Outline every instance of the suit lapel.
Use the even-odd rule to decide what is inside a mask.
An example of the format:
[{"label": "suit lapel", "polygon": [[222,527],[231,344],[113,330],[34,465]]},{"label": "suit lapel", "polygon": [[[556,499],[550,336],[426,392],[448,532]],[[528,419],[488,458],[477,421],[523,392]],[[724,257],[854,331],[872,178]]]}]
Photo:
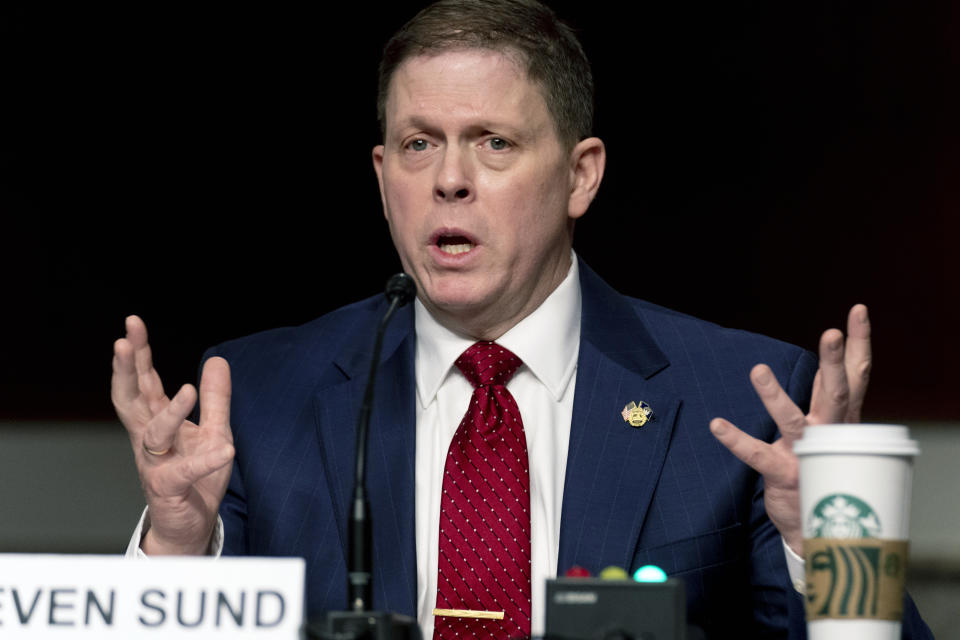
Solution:
[{"label": "suit lapel", "polygon": [[[373,598],[376,609],[415,615],[416,601],[416,575],[414,501],[415,469],[415,400],[413,311],[411,306],[398,312],[385,336],[371,417],[368,444],[366,474],[372,524]],[[347,516],[354,485],[354,458],[357,416],[368,376],[374,338],[374,328],[359,326],[355,330],[356,339],[345,346],[334,362],[343,375],[343,381],[320,389],[315,398],[315,411],[323,461],[345,556],[347,552]],[[385,304],[377,313],[377,322],[385,309]]]},{"label": "suit lapel", "polygon": [[[611,564],[631,570],[630,564],[666,454],[680,402],[677,396],[657,382],[656,375],[670,364],[628,302],[580,262],[582,301],[581,340],[562,511],[558,575],[577,563],[595,572]],[[653,411],[653,419],[639,428],[631,427],[620,414],[627,403],[642,401],[650,405]]]}]

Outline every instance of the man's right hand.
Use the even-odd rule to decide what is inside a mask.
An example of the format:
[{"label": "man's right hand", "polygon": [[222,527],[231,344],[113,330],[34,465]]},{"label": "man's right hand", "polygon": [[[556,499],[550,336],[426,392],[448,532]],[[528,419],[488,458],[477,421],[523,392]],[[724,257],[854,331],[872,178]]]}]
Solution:
[{"label": "man's right hand", "polygon": [[150,525],[141,542],[141,549],[148,554],[165,554],[198,555],[207,553],[217,518],[218,509],[229,480],[234,450],[229,421],[231,386],[229,365],[223,358],[210,358],[204,365],[200,385],[200,419],[198,425],[186,419],[196,403],[197,393],[193,385],[184,385],[171,399],[166,396],[159,376],[154,368],[145,325],[138,316],[126,318],[126,337],[115,341],[111,390],[114,407],[130,438],[138,471],[148,505]]}]

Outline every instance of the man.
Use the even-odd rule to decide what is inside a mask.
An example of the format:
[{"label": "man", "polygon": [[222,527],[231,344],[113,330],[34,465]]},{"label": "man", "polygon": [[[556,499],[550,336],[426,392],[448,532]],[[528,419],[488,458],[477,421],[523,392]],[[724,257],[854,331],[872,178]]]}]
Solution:
[{"label": "man", "polygon": [[[631,570],[652,561],[686,580],[690,619],[711,634],[784,635],[788,626],[803,633],[802,602],[791,586],[785,555],[796,565],[802,537],[793,442],[808,424],[858,420],[870,366],[869,321],[862,305],[851,310],[846,345],[840,331],[827,331],[821,340],[819,369],[810,354],[775,341],[719,327],[618,295],[571,253],[574,221],[585,214],[600,185],[605,165],[604,143],[591,135],[592,87],[589,65],[574,35],[534,0],[443,0],[415,17],[387,45],[381,65],[379,105],[384,139],[372,152],[385,214],[400,260],[419,288],[416,307],[400,314],[386,336],[370,435],[368,481],[374,525],[374,607],[416,615],[426,636],[482,631],[501,638],[543,633],[543,580],[577,563],[595,572],[611,563]],[[198,398],[190,385],[168,399],[152,363],[144,323],[128,317],[126,337],[116,341],[112,395],[119,416],[128,430],[149,508],[131,544],[148,555],[222,553],[305,556],[308,569],[308,611],[346,608],[345,521],[352,480],[353,426],[368,364],[372,331],[385,309],[381,298],[348,306],[301,327],[271,331],[224,345],[210,353],[201,375],[199,424],[186,420]],[[498,381],[476,381],[463,362],[477,348],[502,352],[513,363]],[[467,614],[434,615],[434,609],[503,610],[503,622],[477,622]],[[497,457],[488,470],[468,452],[479,431],[478,449]],[[479,505],[466,495],[474,490],[484,498],[518,505]],[[479,522],[459,519],[463,509],[480,514]]]}]

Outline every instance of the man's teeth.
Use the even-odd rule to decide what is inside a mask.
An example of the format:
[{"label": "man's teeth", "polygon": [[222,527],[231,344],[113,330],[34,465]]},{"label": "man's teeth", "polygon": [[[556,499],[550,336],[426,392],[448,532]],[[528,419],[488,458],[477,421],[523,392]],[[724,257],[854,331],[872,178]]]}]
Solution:
[{"label": "man's teeth", "polygon": [[443,252],[451,254],[457,254],[464,253],[472,249],[473,245],[469,243],[453,244],[445,244],[441,243],[440,248]]}]

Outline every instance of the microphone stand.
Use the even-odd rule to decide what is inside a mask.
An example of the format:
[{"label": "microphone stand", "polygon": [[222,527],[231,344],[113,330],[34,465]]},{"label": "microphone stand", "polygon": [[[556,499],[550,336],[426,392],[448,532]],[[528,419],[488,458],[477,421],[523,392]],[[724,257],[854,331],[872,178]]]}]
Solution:
[{"label": "microphone stand", "polygon": [[307,638],[329,640],[420,640],[421,635],[415,619],[397,614],[371,611],[371,577],[372,571],[371,542],[371,519],[365,484],[365,468],[368,431],[376,378],[385,330],[395,311],[414,299],[417,290],[413,281],[406,273],[398,273],[388,280],[385,293],[390,303],[386,312],[378,325],[369,373],[356,427],[355,481],[348,528],[348,612],[328,612],[322,622],[307,624]]}]

